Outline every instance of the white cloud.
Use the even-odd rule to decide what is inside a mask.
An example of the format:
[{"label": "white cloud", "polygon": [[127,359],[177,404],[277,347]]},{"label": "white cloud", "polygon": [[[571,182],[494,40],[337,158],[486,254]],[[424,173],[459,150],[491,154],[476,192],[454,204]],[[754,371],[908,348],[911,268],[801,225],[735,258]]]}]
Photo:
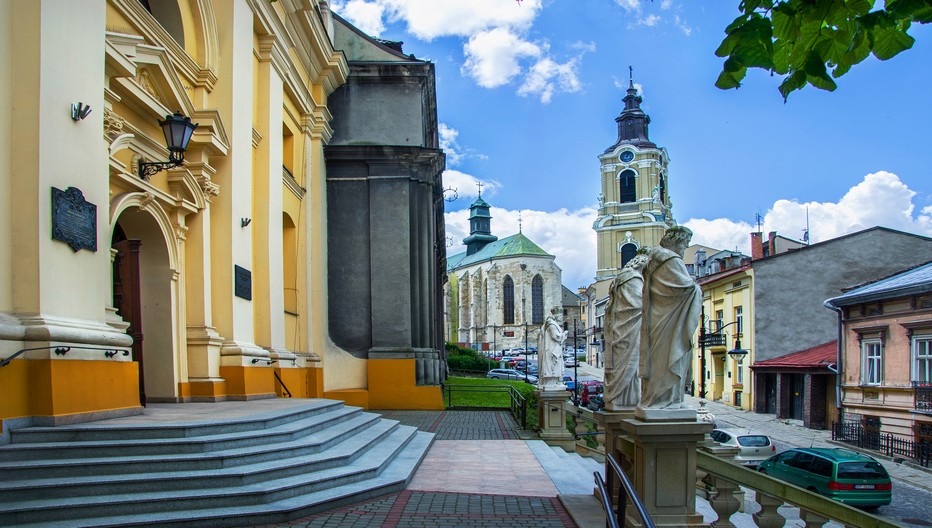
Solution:
[{"label": "white cloud", "polygon": [[522,39],[510,29],[504,28],[496,28],[491,30],[481,32],[472,36],[464,47],[466,60],[461,69],[464,75],[475,80],[479,86],[490,88],[497,87],[508,83],[522,72],[522,68],[519,63],[519,59],[529,57],[538,57],[542,54],[540,47]]},{"label": "white cloud", "polygon": [[673,4],[673,0],[662,0],[661,5],[661,9],[665,10],[669,10]]},{"label": "white cloud", "polygon": [[641,8],[640,4],[640,0],[616,0],[616,3],[627,11],[632,12],[640,12]]},{"label": "white cloud", "polygon": [[502,186],[498,181],[492,180],[483,180],[469,174],[454,170],[445,170],[442,177],[443,181],[443,185],[445,189],[449,188],[455,190],[457,196],[461,199],[469,199],[478,196],[479,188],[479,184],[482,183],[482,193],[486,196],[494,196]]},{"label": "white cloud", "polygon": [[391,20],[396,21],[404,21],[407,25],[407,30],[417,38],[428,41],[438,37],[451,36],[469,37],[483,31],[493,28],[505,27],[524,30],[530,27],[542,8],[542,0],[524,0],[520,3],[508,0],[372,0],[385,7]]},{"label": "white cloud", "polygon": [[[586,286],[592,282],[596,268],[596,238],[592,226],[598,212],[593,206],[573,211],[562,209],[553,212],[530,210],[513,211],[494,207],[491,210],[492,220],[492,233],[500,238],[510,236],[518,232],[518,219],[520,214],[523,234],[549,253],[554,254],[556,263],[562,270],[562,283],[573,291],[580,286]],[[465,250],[461,240],[469,234],[468,209],[445,214],[446,233],[453,241],[453,245],[447,248],[447,255],[457,254]]]},{"label": "white cloud", "polygon": [[638,24],[643,25],[650,27],[653,27],[659,24],[662,19],[659,15],[652,14],[638,20]]},{"label": "white cloud", "polygon": [[448,166],[456,166],[462,159],[462,155],[459,149],[456,139],[459,133],[457,130],[450,127],[444,123],[439,123],[438,128],[438,132],[440,148],[446,153],[446,161]]},{"label": "white cloud", "polygon": [[463,49],[465,59],[460,72],[482,87],[493,88],[517,82],[519,96],[535,95],[547,104],[557,92],[579,92],[582,83],[578,79],[578,64],[583,54],[595,51],[595,44],[578,41],[568,45],[579,54],[563,62],[551,57],[548,43],[530,41],[527,36],[543,7],[543,0],[523,0],[519,2],[506,0],[333,0],[332,9],[367,33],[376,36],[385,30],[384,21],[403,23],[410,34],[419,39],[427,41],[443,37],[458,37],[466,39]]},{"label": "white cloud", "polygon": [[546,104],[551,101],[554,91],[558,89],[563,92],[572,93],[580,91],[582,87],[577,75],[579,57],[575,58],[563,64],[559,64],[549,58],[544,58],[533,65],[518,91],[518,95],[539,95],[541,102]]},{"label": "white cloud", "polygon": [[680,15],[674,15],[674,25],[678,28],[687,36],[691,35],[692,29],[685,20],[681,19]]},{"label": "white cloud", "polygon": [[[816,243],[872,227],[881,226],[932,237],[932,206],[926,207],[914,216],[915,207],[912,200],[916,194],[894,174],[881,171],[865,176],[863,181],[851,188],[836,202],[800,202],[794,198],[777,200],[764,216],[762,231],[766,233],[772,231],[791,239],[801,239],[806,228],[807,212],[810,231],[810,243]],[[703,219],[691,219],[682,223],[694,231],[693,242],[720,249],[731,249],[736,247],[744,253],[750,254],[750,234],[758,226],[726,219],[707,220]]]},{"label": "white cloud", "polygon": [[333,1],[331,8],[341,16],[349,21],[366,34],[378,37],[384,30],[383,17],[385,14],[385,6],[380,2],[371,2],[364,0],[350,0],[346,2]]}]

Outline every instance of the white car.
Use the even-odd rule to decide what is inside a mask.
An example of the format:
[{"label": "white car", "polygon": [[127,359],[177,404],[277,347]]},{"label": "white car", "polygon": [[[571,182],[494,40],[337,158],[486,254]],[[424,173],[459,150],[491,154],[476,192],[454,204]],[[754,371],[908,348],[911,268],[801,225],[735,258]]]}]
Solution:
[{"label": "white car", "polygon": [[776,448],[769,437],[760,433],[747,430],[727,429],[714,429],[710,435],[712,439],[722,445],[739,448],[739,452],[735,457],[734,461],[745,466],[754,467],[775,454]]}]

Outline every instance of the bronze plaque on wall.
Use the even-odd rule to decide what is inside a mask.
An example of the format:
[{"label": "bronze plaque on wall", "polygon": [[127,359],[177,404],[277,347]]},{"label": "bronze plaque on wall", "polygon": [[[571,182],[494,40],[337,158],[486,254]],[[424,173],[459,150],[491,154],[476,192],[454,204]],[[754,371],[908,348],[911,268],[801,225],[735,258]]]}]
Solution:
[{"label": "bronze plaque on wall", "polygon": [[234,264],[234,290],[235,296],[248,300],[252,300],[251,277],[251,272],[244,268]]},{"label": "bronze plaque on wall", "polygon": [[97,209],[95,205],[86,201],[82,192],[78,188],[70,187],[65,191],[52,187],[51,197],[52,201],[51,213],[52,217],[52,238],[66,243],[76,252],[83,248],[97,252]]}]

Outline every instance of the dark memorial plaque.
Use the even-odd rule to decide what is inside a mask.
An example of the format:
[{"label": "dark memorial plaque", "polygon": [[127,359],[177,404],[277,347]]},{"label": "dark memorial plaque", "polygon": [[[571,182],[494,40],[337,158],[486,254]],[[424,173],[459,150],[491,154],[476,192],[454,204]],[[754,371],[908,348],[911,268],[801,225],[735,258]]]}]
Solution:
[{"label": "dark memorial plaque", "polygon": [[234,265],[234,276],[235,296],[248,300],[252,300],[251,272],[248,270],[237,265]]},{"label": "dark memorial plaque", "polygon": [[82,248],[97,252],[97,206],[86,201],[82,192],[78,188],[70,187],[65,191],[52,187],[52,206],[51,210],[52,218],[52,239],[67,243],[75,253]]}]

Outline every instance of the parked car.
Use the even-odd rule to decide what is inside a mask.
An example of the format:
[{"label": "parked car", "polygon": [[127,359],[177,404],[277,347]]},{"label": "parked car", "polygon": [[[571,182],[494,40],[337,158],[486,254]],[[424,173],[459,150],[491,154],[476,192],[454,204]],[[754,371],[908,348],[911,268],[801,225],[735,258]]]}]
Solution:
[{"label": "parked car", "polygon": [[892,484],[889,475],[881,464],[872,457],[841,448],[793,448],[775,455],[760,463],[758,471],[836,500],[849,505],[872,508],[890,504],[892,496]]},{"label": "parked car", "polygon": [[738,448],[739,452],[735,457],[735,462],[750,467],[756,467],[775,453],[776,449],[771,439],[767,436],[753,431],[730,429],[723,429],[715,428],[710,435],[713,440],[723,445]]},{"label": "parked car", "polygon": [[575,380],[571,377],[573,376],[565,375],[563,377],[563,382],[566,387],[566,390],[571,391],[573,391],[575,387]]},{"label": "parked car", "polygon": [[577,360],[576,356],[571,356],[567,357],[564,357],[564,363],[565,367],[572,367],[577,366]]},{"label": "parked car", "polygon": [[513,369],[492,369],[487,374],[487,378],[490,379],[518,380],[525,381],[532,384],[538,384],[538,377],[530,374],[526,374],[523,372]]},{"label": "parked car", "polygon": [[580,389],[580,404],[584,407],[588,407],[589,399],[595,395],[602,394],[604,390],[604,384],[600,381],[588,381],[581,384]]},{"label": "parked car", "polygon": [[603,410],[605,406],[604,399],[604,393],[601,393],[589,396],[586,405],[586,407],[593,411],[599,411]]}]

